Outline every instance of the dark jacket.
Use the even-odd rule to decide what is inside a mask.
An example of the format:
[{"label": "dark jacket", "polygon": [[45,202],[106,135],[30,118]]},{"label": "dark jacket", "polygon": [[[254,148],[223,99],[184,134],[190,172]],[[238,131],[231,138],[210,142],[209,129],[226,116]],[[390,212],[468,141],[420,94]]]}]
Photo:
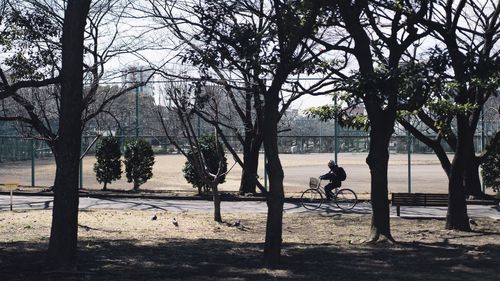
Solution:
[{"label": "dark jacket", "polygon": [[338,166],[334,166],[329,172],[325,174],[320,176],[320,179],[324,180],[328,180],[332,183],[333,183],[335,187],[340,187],[341,185],[341,181],[338,177],[339,172],[338,171]]}]

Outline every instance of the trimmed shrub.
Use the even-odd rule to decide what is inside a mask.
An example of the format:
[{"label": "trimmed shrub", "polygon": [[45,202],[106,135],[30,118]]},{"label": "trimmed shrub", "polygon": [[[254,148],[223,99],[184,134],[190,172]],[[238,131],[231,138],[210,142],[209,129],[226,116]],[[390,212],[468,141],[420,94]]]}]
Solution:
[{"label": "trimmed shrub", "polygon": [[103,190],[107,190],[107,185],[113,181],[120,179],[122,174],[121,165],[121,155],[120,146],[118,138],[112,136],[102,137],[96,147],[96,155],[97,161],[94,165],[94,170],[96,174],[96,178],[99,183],[104,183]]},{"label": "trimmed shrub", "polygon": [[[220,142],[216,142],[215,136],[210,135],[200,137],[198,141],[200,146],[199,153],[202,153],[209,171],[213,174],[217,173],[219,168],[219,164],[222,160],[222,167],[220,173],[227,173],[227,159],[226,159],[222,143]],[[194,188],[198,188],[198,193],[201,194],[202,190],[208,191],[209,187],[203,180],[202,175],[195,169],[194,164],[187,160],[183,169],[184,176],[187,181],[192,184]],[[199,152],[190,150],[188,153],[189,159],[196,159],[195,153]],[[219,184],[225,182],[225,175],[220,177]]]},{"label": "trimmed shrub", "polygon": [[152,169],[155,161],[154,157],[154,153],[151,144],[145,140],[136,138],[128,140],[125,144],[124,159],[127,181],[134,183],[134,190],[138,190],[140,185],[144,183],[153,176]]},{"label": "trimmed shrub", "polygon": [[500,192],[500,138],[495,138],[492,143],[488,146],[487,150],[487,154],[485,156],[483,163],[481,164],[482,170],[482,175],[485,186],[492,188],[495,192]]}]

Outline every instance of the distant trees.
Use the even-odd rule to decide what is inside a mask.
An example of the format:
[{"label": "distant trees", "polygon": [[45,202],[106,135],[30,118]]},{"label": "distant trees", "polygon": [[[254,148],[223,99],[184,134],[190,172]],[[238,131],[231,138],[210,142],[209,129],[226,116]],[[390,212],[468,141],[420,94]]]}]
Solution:
[{"label": "distant trees", "polygon": [[107,184],[112,182],[112,181],[120,179],[122,171],[121,168],[121,152],[120,148],[119,139],[115,137],[111,136],[107,136],[102,138],[97,145],[95,154],[96,158],[96,162],[94,165],[94,170],[96,174],[96,178],[99,183],[104,183],[103,190],[107,190]]},{"label": "distant trees", "polygon": [[128,182],[133,182],[133,191],[139,191],[139,186],[143,184],[153,176],[152,170],[155,161],[154,154],[151,144],[145,140],[141,138],[135,138],[128,140],[125,144],[124,157],[124,161],[126,176]]}]

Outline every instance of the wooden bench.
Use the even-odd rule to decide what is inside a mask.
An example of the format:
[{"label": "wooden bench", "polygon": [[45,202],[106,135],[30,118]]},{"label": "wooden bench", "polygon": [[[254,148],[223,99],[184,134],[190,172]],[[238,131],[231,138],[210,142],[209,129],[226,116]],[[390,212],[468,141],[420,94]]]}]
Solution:
[{"label": "wooden bench", "polygon": [[[448,206],[448,194],[430,193],[392,193],[391,198],[391,205],[396,206],[397,210],[397,216],[400,216],[400,206]],[[498,205],[498,200],[467,200],[467,204],[484,205]]]}]

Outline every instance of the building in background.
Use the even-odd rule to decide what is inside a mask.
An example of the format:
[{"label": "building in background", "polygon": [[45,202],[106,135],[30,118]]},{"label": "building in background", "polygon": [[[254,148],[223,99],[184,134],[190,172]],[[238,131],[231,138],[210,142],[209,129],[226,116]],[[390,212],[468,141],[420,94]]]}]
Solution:
[{"label": "building in background", "polygon": [[[144,66],[130,66],[123,70],[122,71],[122,82],[124,86],[131,86],[137,83],[141,83],[150,80],[152,80],[153,70],[150,69]],[[153,83],[147,83],[146,85],[139,88],[139,93],[148,95],[153,96],[155,91],[154,92],[154,87]]]}]

